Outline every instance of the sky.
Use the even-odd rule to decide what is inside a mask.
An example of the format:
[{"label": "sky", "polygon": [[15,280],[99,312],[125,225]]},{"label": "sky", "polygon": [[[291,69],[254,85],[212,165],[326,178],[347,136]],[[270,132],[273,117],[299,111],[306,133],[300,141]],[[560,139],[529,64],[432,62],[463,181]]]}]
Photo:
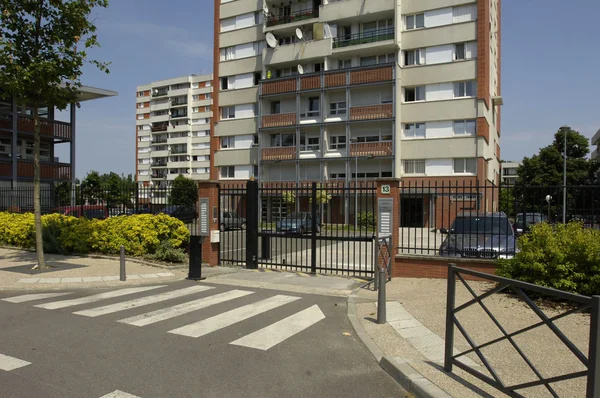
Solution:
[{"label": "sky", "polygon": [[[550,143],[559,127],[567,124],[590,139],[600,127],[600,47],[598,43],[597,18],[600,13],[600,2],[596,0],[576,0],[577,7],[566,7],[564,0],[502,0],[501,35],[501,80],[503,101],[500,144],[502,160],[520,160],[526,156],[531,156]],[[93,15],[101,48],[89,52],[89,58],[111,62],[107,76],[90,65],[84,68],[82,84],[117,91],[119,96],[82,103],[78,112],[76,150],[76,176],[82,178],[92,169],[106,174],[111,171],[126,174],[135,173],[135,100],[136,86],[158,80],[192,74],[212,73],[213,1],[164,0],[111,0],[109,8],[96,10]],[[68,160],[68,143],[56,152],[61,159]],[[66,121],[66,113],[60,116]]]}]

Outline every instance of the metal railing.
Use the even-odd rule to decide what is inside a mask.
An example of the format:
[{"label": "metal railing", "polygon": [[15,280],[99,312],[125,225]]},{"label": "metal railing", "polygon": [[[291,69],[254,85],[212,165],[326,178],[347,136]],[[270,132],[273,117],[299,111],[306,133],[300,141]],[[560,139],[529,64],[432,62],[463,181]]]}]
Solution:
[{"label": "metal railing", "polygon": [[394,27],[389,27],[391,28],[380,29],[373,31],[359,33],[333,38],[332,44],[333,48],[339,48],[363,44],[371,43],[385,40],[389,40],[394,39]]},{"label": "metal railing", "polygon": [[152,97],[157,97],[164,96],[168,94],[168,90],[157,90],[157,91],[152,93]]},{"label": "metal railing", "polygon": [[319,8],[312,8],[298,11],[285,15],[271,15],[267,17],[266,22],[266,26],[268,27],[290,23],[296,22],[308,19],[315,18],[319,18]]},{"label": "metal railing", "polygon": [[[589,297],[571,293],[458,267],[454,264],[449,264],[448,269],[446,315],[445,350],[444,369],[449,373],[456,366],[508,395],[512,397],[523,397],[520,391],[528,388],[544,386],[553,397],[559,397],[552,384],[587,376],[586,398],[600,397],[600,296]],[[514,338],[545,324],[569,351],[586,367],[586,371],[574,371],[556,376],[545,377]],[[483,301],[488,296],[511,289],[541,320],[517,330],[509,332]],[[530,382],[512,383],[505,382],[493,365],[491,355],[487,355],[482,350],[495,344],[508,341],[538,379]],[[503,336],[486,342],[477,344],[464,325],[458,320],[456,314],[477,303],[501,332]],[[555,322],[569,315],[587,310],[591,312],[589,348],[587,357],[559,328]],[[575,303],[575,307],[549,318],[528,295],[527,291]],[[488,281],[497,283],[496,287],[478,296],[462,275],[467,275]],[[456,308],[456,278],[458,278],[473,298]],[[458,360],[472,353],[477,356],[491,377]],[[472,348],[454,355],[455,326]]]}]

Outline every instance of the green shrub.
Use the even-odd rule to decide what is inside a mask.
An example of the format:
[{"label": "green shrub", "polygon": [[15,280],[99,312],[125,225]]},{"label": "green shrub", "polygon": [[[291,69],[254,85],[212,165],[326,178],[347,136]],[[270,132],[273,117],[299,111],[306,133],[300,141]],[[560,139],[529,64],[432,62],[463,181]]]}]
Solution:
[{"label": "green shrub", "polygon": [[359,227],[368,228],[375,228],[376,224],[375,215],[373,212],[362,212],[358,214],[358,225]]},{"label": "green shrub", "polygon": [[566,225],[560,224],[554,227],[545,223],[535,225],[528,234],[522,236],[519,240],[518,244],[520,251],[512,260],[499,260],[498,275],[557,289],[587,295],[600,294],[600,231],[582,228],[582,224],[573,222]]},{"label": "green shrub", "polygon": [[[114,217],[103,220],[94,220],[82,219],[56,214],[42,216],[44,248],[48,253],[68,254],[72,253],[83,254],[93,253],[108,254],[118,254],[122,244],[127,254],[137,256],[146,256],[155,254],[161,245],[178,250],[189,242],[189,231],[181,221],[166,215],[151,215],[147,214],[122,217]],[[34,226],[34,219],[32,214],[22,214],[0,213],[0,242],[7,245],[25,248],[33,248],[35,243]],[[173,255],[169,258],[182,260],[181,256]]]},{"label": "green shrub", "polygon": [[166,262],[179,263],[185,262],[187,260],[187,256],[183,248],[174,248],[172,242],[169,240],[164,240],[158,247],[156,251],[150,258],[157,260]]}]

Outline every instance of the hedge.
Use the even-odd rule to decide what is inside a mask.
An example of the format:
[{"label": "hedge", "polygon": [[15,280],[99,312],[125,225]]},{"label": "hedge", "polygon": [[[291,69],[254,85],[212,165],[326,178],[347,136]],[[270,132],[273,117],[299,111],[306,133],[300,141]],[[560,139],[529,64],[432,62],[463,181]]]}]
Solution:
[{"label": "hedge", "polygon": [[[120,250],[120,245],[124,246],[126,254],[143,257],[153,257],[160,260],[175,261],[184,261],[183,248],[189,241],[190,232],[180,220],[163,214],[155,215],[145,214],[128,216],[114,217],[103,220],[92,220],[56,214],[42,216],[44,248],[46,252],[58,254],[86,254],[90,253],[107,254],[117,254]],[[0,242],[6,245],[29,249],[34,248],[35,236],[34,217],[32,213],[21,214],[15,213],[0,213]]]},{"label": "hedge", "polygon": [[511,260],[499,260],[499,265],[496,272],[498,275],[557,289],[589,296],[600,294],[600,231],[588,228],[584,229],[581,223],[572,222],[566,225],[560,224],[554,226],[544,223],[534,225],[529,233],[522,236],[518,242],[520,251]]}]

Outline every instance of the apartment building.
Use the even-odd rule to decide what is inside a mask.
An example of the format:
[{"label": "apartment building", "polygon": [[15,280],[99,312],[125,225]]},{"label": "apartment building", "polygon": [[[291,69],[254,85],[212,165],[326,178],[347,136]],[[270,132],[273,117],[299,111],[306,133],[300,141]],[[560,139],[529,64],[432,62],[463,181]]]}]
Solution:
[{"label": "apartment building", "polygon": [[521,164],[520,162],[502,162],[501,165],[501,183],[506,184],[513,185],[516,183],[518,176],[517,172],[518,168]]},{"label": "apartment building", "polygon": [[342,181],[351,186],[354,181],[388,177],[400,178],[404,184],[426,182],[500,182],[500,0],[338,0],[277,1],[271,0],[216,0],[215,7],[215,137],[213,144],[217,177],[223,180],[239,180],[253,175],[260,181]]},{"label": "apartment building", "polygon": [[168,188],[171,182],[180,174],[195,180],[208,180],[210,176],[211,158],[210,143],[212,120],[212,75],[193,75],[158,81],[137,87],[136,102],[136,179],[142,186],[151,187]]}]

